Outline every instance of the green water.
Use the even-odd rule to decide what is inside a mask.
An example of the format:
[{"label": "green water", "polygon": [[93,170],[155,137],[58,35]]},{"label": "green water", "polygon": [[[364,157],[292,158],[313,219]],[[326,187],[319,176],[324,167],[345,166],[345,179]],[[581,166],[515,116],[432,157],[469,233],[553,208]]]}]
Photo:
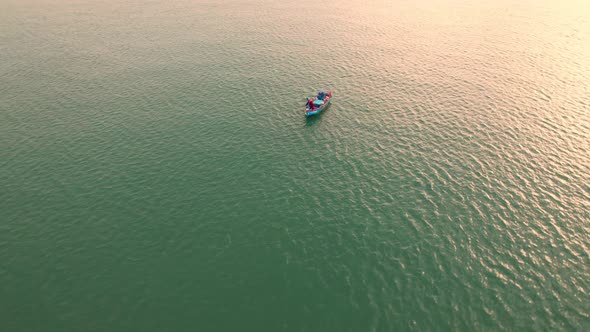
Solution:
[{"label": "green water", "polygon": [[[0,8],[0,331],[531,331],[590,331],[590,7],[586,1],[359,1],[174,0],[170,1],[2,0]],[[321,89],[334,91],[333,105],[319,117],[304,119],[305,98]]]}]

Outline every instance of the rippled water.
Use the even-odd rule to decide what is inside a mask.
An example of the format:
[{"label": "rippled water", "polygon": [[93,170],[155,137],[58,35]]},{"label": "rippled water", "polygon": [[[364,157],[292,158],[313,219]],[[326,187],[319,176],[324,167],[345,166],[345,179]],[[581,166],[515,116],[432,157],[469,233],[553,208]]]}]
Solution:
[{"label": "rippled water", "polygon": [[[590,330],[590,7],[586,1],[370,1],[82,1],[3,1],[0,5],[0,305],[0,331],[223,331]],[[304,98],[320,89],[334,90],[333,106],[321,116],[305,120],[302,109]]]}]

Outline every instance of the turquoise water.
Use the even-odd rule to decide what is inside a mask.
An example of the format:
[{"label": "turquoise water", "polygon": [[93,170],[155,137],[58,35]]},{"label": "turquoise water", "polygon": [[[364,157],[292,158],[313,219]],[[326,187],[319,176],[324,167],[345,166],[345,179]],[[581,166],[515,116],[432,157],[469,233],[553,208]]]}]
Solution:
[{"label": "turquoise water", "polygon": [[[0,7],[0,331],[493,331],[590,331],[590,8],[586,2],[522,1],[259,1],[25,1],[3,0]],[[305,98],[320,89],[334,90],[333,105],[322,115],[306,120],[303,113]]]}]

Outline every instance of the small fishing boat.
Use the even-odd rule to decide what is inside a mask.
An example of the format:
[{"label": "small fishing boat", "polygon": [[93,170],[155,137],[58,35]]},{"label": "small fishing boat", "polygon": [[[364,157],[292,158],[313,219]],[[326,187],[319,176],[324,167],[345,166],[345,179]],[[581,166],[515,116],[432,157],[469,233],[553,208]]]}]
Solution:
[{"label": "small fishing boat", "polygon": [[330,103],[332,96],[332,91],[326,92],[321,91],[313,98],[308,98],[308,102],[306,104],[305,111],[305,116],[307,117],[318,114],[328,107]]}]

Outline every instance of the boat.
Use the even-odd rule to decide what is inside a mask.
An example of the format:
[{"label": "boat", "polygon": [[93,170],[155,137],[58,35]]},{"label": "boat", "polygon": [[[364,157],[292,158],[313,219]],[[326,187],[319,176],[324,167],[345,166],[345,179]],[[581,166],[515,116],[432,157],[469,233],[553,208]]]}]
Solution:
[{"label": "boat", "polygon": [[[332,91],[326,92],[321,91],[313,98],[308,98],[308,102],[304,110],[306,118],[307,117],[321,113],[324,110],[329,106],[332,96]],[[311,99],[313,107],[312,108],[309,102]]]}]

